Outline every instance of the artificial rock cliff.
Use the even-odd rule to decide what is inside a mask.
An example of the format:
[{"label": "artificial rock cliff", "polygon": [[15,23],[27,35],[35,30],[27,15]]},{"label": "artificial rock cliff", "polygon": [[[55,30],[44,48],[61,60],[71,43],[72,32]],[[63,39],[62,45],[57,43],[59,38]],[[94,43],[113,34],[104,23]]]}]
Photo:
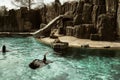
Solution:
[{"label": "artificial rock cliff", "polygon": [[[72,16],[73,18],[72,22],[70,19],[65,19],[65,22],[63,19],[63,23],[62,25],[63,29],[59,29],[63,31],[59,31],[65,34],[63,35],[74,36],[80,38],[85,38],[93,40],[99,40],[112,41],[117,39],[118,37],[118,31],[117,20],[118,2],[120,1],[116,0],[81,0],[78,2],[72,1],[74,2],[67,2],[62,5],[60,4],[59,0],[55,0],[56,2],[52,3],[54,4],[50,6],[46,6],[43,8],[44,12],[44,17],[41,19],[47,19],[42,21],[44,22],[43,23],[47,23],[55,17],[61,14],[66,14],[64,15]],[[45,22],[43,21],[47,21]]]},{"label": "artificial rock cliff", "polygon": [[[65,18],[58,22],[61,24],[55,25],[54,24],[54,28],[58,28],[59,29],[59,33],[62,34],[70,36],[74,36],[80,38],[85,38],[93,40],[101,40],[112,41],[117,39],[120,34],[119,25],[119,11],[120,13],[119,6],[119,1],[117,0],[81,0],[77,2],[76,1],[70,2],[66,2],[63,4],[61,4],[59,0],[54,0],[56,1],[51,4],[53,5],[45,5],[40,9],[36,10],[32,10],[28,11],[26,7],[25,9],[24,7],[18,10],[10,10],[7,15],[1,16],[0,17],[0,31],[13,31],[11,32],[20,31],[30,31],[34,29],[38,29],[43,27],[51,21],[51,20],[60,15],[64,15],[72,17],[70,18]],[[41,27],[40,25],[41,23]]]},{"label": "artificial rock cliff", "polygon": [[40,10],[33,10],[27,11],[29,10],[25,7],[21,7],[20,9],[16,10],[13,9],[8,11],[7,10],[7,14],[1,15],[0,16],[0,32],[19,32],[32,31],[32,29],[39,29],[39,28],[41,21]]}]

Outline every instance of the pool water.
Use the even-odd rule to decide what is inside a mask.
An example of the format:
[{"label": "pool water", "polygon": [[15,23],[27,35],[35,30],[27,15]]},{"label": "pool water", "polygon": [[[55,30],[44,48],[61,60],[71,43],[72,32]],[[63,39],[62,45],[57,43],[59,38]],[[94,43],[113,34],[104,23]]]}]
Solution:
[{"label": "pool water", "polygon": [[[76,53],[70,53],[70,52],[68,53],[73,55],[65,56],[60,56],[53,53],[55,53],[52,49],[51,47],[44,45],[35,40],[33,37],[3,37],[1,38],[0,39],[0,46],[4,45],[5,44],[7,48],[10,52],[8,52],[5,54],[4,54],[0,52],[0,80],[120,80],[120,58],[116,56],[112,57],[96,56],[91,56],[86,54],[82,54],[80,55],[84,57],[79,57],[79,55],[75,56]],[[42,59],[44,54],[47,52],[49,52],[49,53],[46,58],[54,62],[52,63],[51,63],[41,68],[39,68],[35,70],[30,69],[28,65],[31,62],[35,59]],[[80,54],[80,52],[77,52],[77,54]],[[120,52],[118,51],[117,53],[119,54]]]}]

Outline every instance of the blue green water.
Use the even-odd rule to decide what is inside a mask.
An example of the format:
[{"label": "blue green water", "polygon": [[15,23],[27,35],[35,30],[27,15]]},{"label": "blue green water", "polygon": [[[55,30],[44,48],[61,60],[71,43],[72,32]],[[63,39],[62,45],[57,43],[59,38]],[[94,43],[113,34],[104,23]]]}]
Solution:
[{"label": "blue green water", "polygon": [[[76,54],[80,54],[80,52],[74,53],[69,52],[69,54],[73,54],[72,55],[66,56],[60,56],[56,55],[52,49],[52,48],[49,47],[38,42],[32,37],[13,37],[9,38],[7,37],[3,37],[1,38],[0,39],[0,47],[1,45],[1,48],[4,43],[9,51],[10,49],[10,52],[5,53],[7,54],[2,54],[0,51],[0,80],[120,80],[120,58],[118,57],[120,52],[118,51],[116,55],[117,56],[112,57],[96,56],[92,56],[85,54],[81,54],[85,57],[78,57],[81,55],[74,55]],[[52,63],[51,63],[41,68],[39,68],[35,70],[30,69],[28,65],[29,65],[29,63],[35,59],[42,59],[44,54],[44,53],[49,52],[49,53],[46,58],[54,62]]]}]

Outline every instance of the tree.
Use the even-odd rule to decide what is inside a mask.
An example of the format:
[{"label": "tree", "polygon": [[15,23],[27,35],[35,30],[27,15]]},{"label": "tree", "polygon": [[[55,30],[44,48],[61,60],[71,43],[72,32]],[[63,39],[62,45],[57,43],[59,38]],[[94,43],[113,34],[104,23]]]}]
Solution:
[{"label": "tree", "polygon": [[28,7],[29,11],[30,10],[32,5],[38,5],[36,4],[42,5],[43,4],[43,0],[13,0],[12,3],[13,4],[18,7]]},{"label": "tree", "polygon": [[0,6],[0,15],[3,16],[7,14],[7,7],[5,6]]}]

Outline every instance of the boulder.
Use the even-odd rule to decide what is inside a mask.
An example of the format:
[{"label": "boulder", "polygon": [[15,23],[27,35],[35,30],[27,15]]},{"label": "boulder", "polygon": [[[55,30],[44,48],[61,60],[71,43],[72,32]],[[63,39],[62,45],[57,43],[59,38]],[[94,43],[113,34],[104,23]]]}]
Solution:
[{"label": "boulder", "polygon": [[74,34],[73,30],[74,32],[74,27],[70,26],[67,26],[66,29],[66,35],[69,36],[73,36]]},{"label": "boulder", "polygon": [[80,0],[83,1],[85,3],[91,3],[93,1],[91,0]]},{"label": "boulder", "polygon": [[89,23],[91,23],[91,16],[93,8],[93,5],[88,3],[85,3],[83,9],[82,18],[82,22],[86,24]]},{"label": "boulder", "polygon": [[57,16],[60,14],[61,10],[61,4],[59,0],[55,0],[54,5],[54,7],[56,15]]},{"label": "boulder", "polygon": [[110,13],[112,12],[115,13],[117,12],[118,5],[118,1],[120,0],[106,0],[106,11]]},{"label": "boulder", "polygon": [[65,34],[65,31],[63,27],[59,27],[58,29],[58,33],[61,34]]},{"label": "boulder", "polygon": [[73,23],[74,25],[78,25],[82,24],[82,15],[80,13],[78,16],[77,14],[74,18]]},{"label": "boulder", "polygon": [[40,15],[41,21],[41,22],[46,24],[47,23],[46,16],[47,12],[47,8],[45,4],[44,7],[43,6],[40,10],[40,13],[41,17]]},{"label": "boulder", "polygon": [[84,38],[89,39],[90,39],[90,34],[95,33],[94,25],[92,24],[82,24],[82,27],[86,28],[84,30]]},{"label": "boulder", "polygon": [[96,5],[105,5],[105,1],[107,0],[93,0],[93,4]]},{"label": "boulder", "polygon": [[104,5],[94,5],[92,13],[92,23],[96,25],[97,20],[99,15],[102,14],[106,13],[106,6]]},{"label": "boulder", "polygon": [[81,25],[75,25],[74,28],[75,26],[74,32],[74,36],[78,38],[81,38],[86,39],[84,38],[89,39],[90,39],[90,34],[92,34],[96,33],[96,29],[95,31],[94,26],[93,24],[83,24]]},{"label": "boulder", "polygon": [[70,5],[70,11],[74,12],[75,11],[78,4],[78,2],[76,1],[74,1],[70,3],[71,7]]},{"label": "boulder", "polygon": [[117,33],[116,29],[117,31],[116,27],[115,22],[116,24],[114,17],[114,16],[107,14],[101,14],[98,18],[97,26],[98,30],[98,34],[100,34],[101,38],[101,40],[110,41],[112,41],[116,39],[116,31]]},{"label": "boulder", "polygon": [[78,6],[77,4],[77,8],[75,8],[75,14],[80,15],[78,14],[82,14],[83,10],[84,2],[83,1],[79,1]]},{"label": "boulder", "polygon": [[118,30],[118,34],[120,37],[120,2],[119,4],[117,14],[117,18]]},{"label": "boulder", "polygon": [[63,14],[68,11],[70,11],[70,7],[71,7],[70,3],[66,2],[61,6],[62,11],[60,12]]},{"label": "boulder", "polygon": [[24,30],[27,31],[31,31],[29,30],[33,27],[32,26],[31,22],[27,21],[24,23]]},{"label": "boulder", "polygon": [[73,26],[73,21],[72,20],[70,21],[65,21],[65,26]]},{"label": "boulder", "polygon": [[100,39],[100,35],[98,34],[91,34],[90,36],[90,40],[92,40],[99,41]]},{"label": "boulder", "polygon": [[69,46],[69,43],[67,42],[63,42],[59,41],[61,42],[55,42],[55,40],[52,44],[52,46],[54,50],[54,51],[58,52],[62,52],[66,51]]},{"label": "boulder", "polygon": [[73,12],[71,11],[67,11],[67,13],[66,11],[64,15],[69,17],[73,17]]},{"label": "boulder", "polygon": [[78,38],[84,38],[85,30],[85,26],[77,25],[73,26],[75,27],[74,32],[74,36]]}]

